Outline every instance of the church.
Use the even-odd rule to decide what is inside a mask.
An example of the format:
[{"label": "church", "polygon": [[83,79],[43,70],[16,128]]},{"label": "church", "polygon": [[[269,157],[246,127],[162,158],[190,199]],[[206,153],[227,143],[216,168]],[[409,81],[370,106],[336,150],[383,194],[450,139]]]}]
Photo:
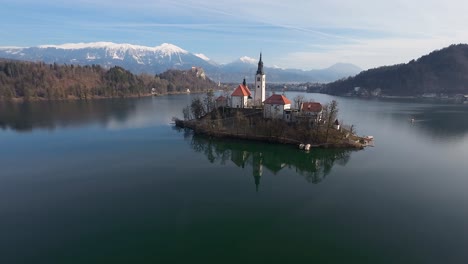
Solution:
[{"label": "church", "polygon": [[[262,54],[261,52],[255,77],[254,88],[254,92],[253,97],[251,91],[247,85],[245,77],[242,83],[232,92],[228,105],[233,108],[251,108],[262,109],[263,113],[263,118],[270,119],[282,119],[288,122],[304,121],[305,120],[311,124],[321,121],[322,110],[323,108],[320,103],[312,102],[302,102],[297,106],[297,109],[293,108],[292,102],[283,94],[274,94],[266,98],[266,76],[264,70],[264,65],[262,59]],[[220,96],[216,101],[226,100],[225,97]]]},{"label": "church", "polygon": [[260,52],[260,58],[258,63],[258,67],[255,78],[254,97],[252,97],[252,94],[246,83],[245,77],[243,83],[238,86],[231,95],[231,102],[230,106],[234,108],[242,108],[261,107],[265,100],[266,91],[265,93],[266,85],[266,76],[264,72],[264,68],[262,59],[262,55]]}]

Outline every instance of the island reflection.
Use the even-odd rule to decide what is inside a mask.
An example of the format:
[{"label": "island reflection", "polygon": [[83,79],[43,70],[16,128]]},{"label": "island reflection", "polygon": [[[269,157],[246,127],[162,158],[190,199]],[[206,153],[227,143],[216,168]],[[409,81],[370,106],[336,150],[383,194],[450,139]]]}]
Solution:
[{"label": "island reflection", "polygon": [[[299,150],[291,146],[227,139],[217,139],[199,135],[193,135],[190,140],[190,144],[194,151],[204,154],[211,163],[218,163],[226,166],[230,162],[241,168],[251,167],[257,191],[259,187],[261,177],[266,169],[274,174],[286,168],[292,170],[301,175],[310,183],[316,184],[322,182],[331,171],[332,167],[337,164],[343,166],[347,164],[353,151],[344,149],[314,149],[308,153]],[[184,137],[189,138],[190,132],[184,129]]]},{"label": "island reflection", "polygon": [[108,99],[110,100],[84,101],[80,100],[74,101],[47,101],[25,102],[0,102],[0,129],[11,129],[20,132],[30,132],[36,129],[46,129],[53,130],[59,127],[80,126],[92,123],[97,123],[105,125],[112,119],[123,121],[128,119],[129,114],[135,110],[135,105],[133,101],[121,99]]}]

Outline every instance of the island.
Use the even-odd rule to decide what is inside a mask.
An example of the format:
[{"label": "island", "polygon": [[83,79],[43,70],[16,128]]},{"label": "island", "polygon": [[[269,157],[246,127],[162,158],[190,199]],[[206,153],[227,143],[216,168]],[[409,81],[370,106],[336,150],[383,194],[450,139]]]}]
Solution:
[{"label": "island", "polygon": [[254,84],[255,93],[253,95],[244,79],[231,94],[226,93],[215,98],[214,91],[209,91],[204,98],[198,97],[193,98],[191,104],[183,109],[183,119],[174,118],[176,127],[192,129],[196,133],[221,138],[234,138],[296,145],[303,149],[308,150],[312,147],[361,149],[371,144],[373,137],[360,137],[355,134],[355,127],[351,125],[346,125],[338,120],[338,103],[334,100],[327,104],[323,105],[317,102],[305,101],[303,95],[298,95],[293,99],[294,103],[283,94],[271,94],[267,99],[265,90],[266,82],[266,76],[263,70],[262,54],[260,58]]}]

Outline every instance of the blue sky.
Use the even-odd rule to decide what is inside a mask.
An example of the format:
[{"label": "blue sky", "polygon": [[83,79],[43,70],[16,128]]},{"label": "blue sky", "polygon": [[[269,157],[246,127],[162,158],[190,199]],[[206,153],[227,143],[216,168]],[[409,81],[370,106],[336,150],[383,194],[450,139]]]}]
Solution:
[{"label": "blue sky", "polygon": [[324,68],[338,62],[353,63],[364,69],[404,62],[452,44],[468,42],[468,17],[465,13],[468,8],[468,1],[400,0],[385,1],[371,0],[357,0],[353,1],[335,0],[320,1],[312,0],[301,1],[295,0],[284,1],[248,0],[229,1],[221,0],[192,1],[180,0],[133,1],[109,0],[76,0],[72,1],[54,0],[0,0],[0,46],[33,46],[47,44],[106,41],[153,46],[166,42],[195,53],[202,53],[219,63],[226,63],[243,56],[258,57],[259,51],[263,51],[265,64],[269,66],[309,69]]}]

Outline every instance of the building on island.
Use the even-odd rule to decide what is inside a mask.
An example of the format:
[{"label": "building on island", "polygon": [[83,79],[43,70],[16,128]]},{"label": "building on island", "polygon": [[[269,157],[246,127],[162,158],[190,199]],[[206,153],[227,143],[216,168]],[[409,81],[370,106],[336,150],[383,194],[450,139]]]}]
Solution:
[{"label": "building on island", "polygon": [[300,111],[297,117],[299,119],[304,119],[308,120],[311,124],[318,122],[320,122],[322,119],[323,108],[321,104],[317,102],[303,102],[300,107]]},{"label": "building on island", "polygon": [[266,78],[263,67],[262,55],[260,52],[260,58],[258,64],[258,68],[256,73],[255,82],[255,90],[254,105],[257,106],[261,106],[262,104],[265,100]]},{"label": "building on island", "polygon": [[217,97],[215,100],[215,105],[217,108],[222,107],[226,107],[228,106],[227,101],[228,103],[228,99],[224,96],[220,95],[222,96]]},{"label": "building on island", "polygon": [[340,130],[340,126],[341,127],[339,122],[337,118],[333,124],[333,128],[337,130]]},{"label": "building on island", "polygon": [[216,99],[216,106],[219,107],[225,106],[225,103],[234,108],[259,108],[263,106],[263,117],[270,119],[282,119],[288,122],[296,122],[307,123],[311,126],[322,121],[323,106],[319,103],[315,102],[304,102],[299,105],[297,109],[291,107],[292,103],[285,95],[278,94],[274,94],[265,100],[266,90],[266,76],[264,70],[262,58],[262,54],[261,52],[255,77],[255,93],[253,98],[244,78],[243,83],[238,86],[231,95],[230,100],[222,95]]},{"label": "building on island", "polygon": [[264,118],[280,119],[284,119],[284,114],[285,110],[291,109],[291,101],[283,95],[278,94],[274,94],[264,101],[264,107],[263,111],[264,115],[263,114]]},{"label": "building on island", "polygon": [[246,108],[251,105],[250,104],[251,99],[252,99],[250,90],[247,86],[245,78],[244,77],[243,83],[238,86],[231,95],[231,107],[236,108]]}]

